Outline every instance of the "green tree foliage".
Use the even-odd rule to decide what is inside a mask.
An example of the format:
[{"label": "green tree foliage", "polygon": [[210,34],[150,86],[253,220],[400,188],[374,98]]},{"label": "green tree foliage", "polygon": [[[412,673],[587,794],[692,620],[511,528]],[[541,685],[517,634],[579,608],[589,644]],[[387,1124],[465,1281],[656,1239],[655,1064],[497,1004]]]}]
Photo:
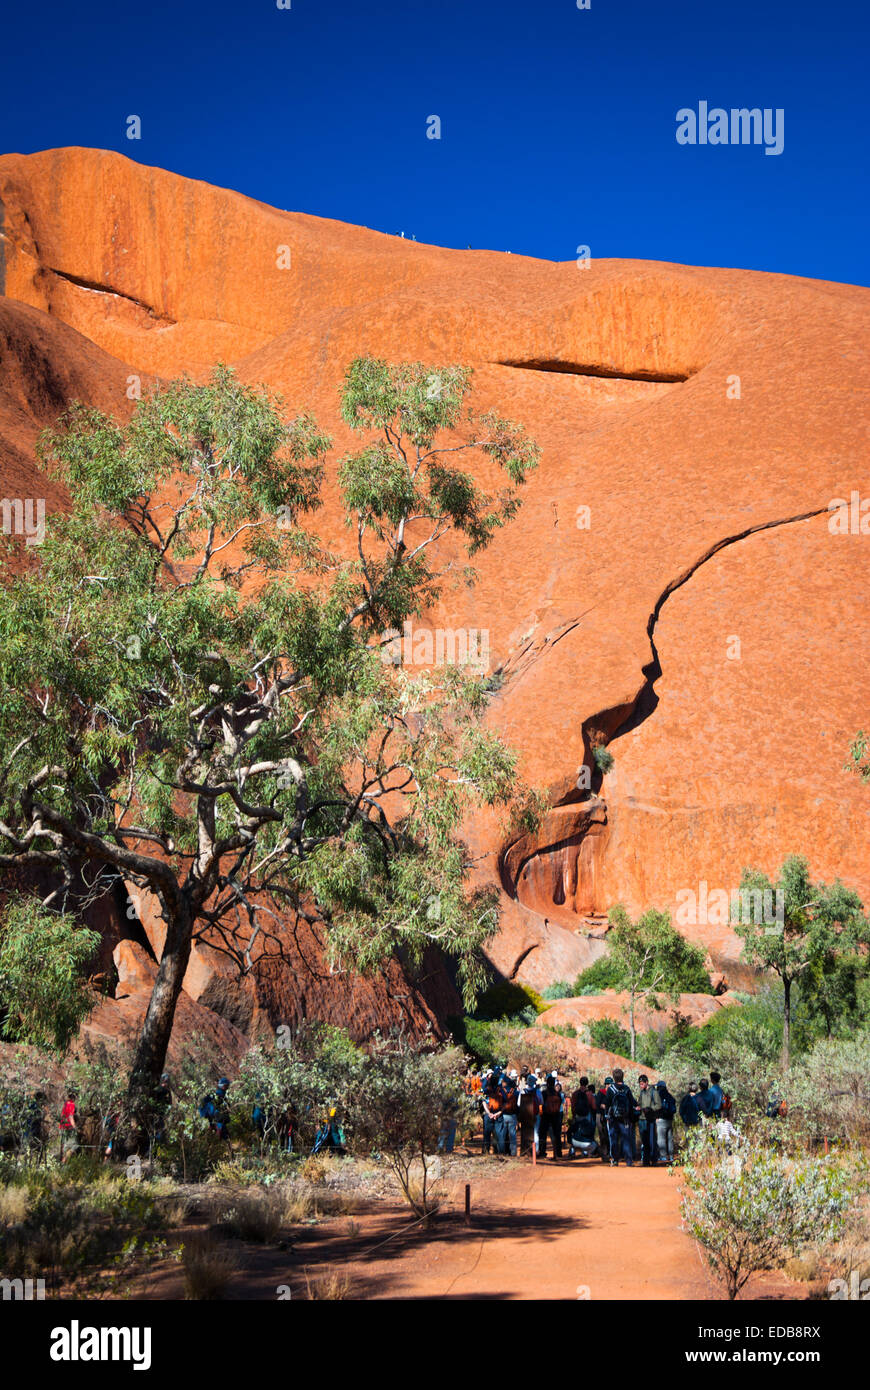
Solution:
[{"label": "green tree foliage", "polygon": [[[788,1068],[791,1047],[792,997],[795,982],[800,982],[808,998],[814,994],[817,1010],[828,1017],[831,1028],[836,1014],[845,1003],[857,1010],[857,981],[865,966],[857,957],[862,945],[868,941],[868,926],[859,897],[837,880],[831,885],[811,883],[807,858],[793,854],[784,860],[776,886],[764,873],[746,868],[741,878],[741,897],[734,930],[743,938],[743,958],[761,969],[773,971],[782,981],[784,996],[782,1067]],[[771,905],[780,892],[781,920],[770,921],[771,911],[764,909],[764,894]],[[848,962],[851,957],[854,967],[850,973]]]},{"label": "green tree foliage", "polygon": [[636,1056],[636,1003],[641,1000],[654,1009],[662,1008],[662,996],[675,1000],[685,988],[687,980],[706,979],[703,950],[690,943],[672,926],[669,913],[650,909],[634,923],[622,905],[617,905],[608,915],[613,929],[608,935],[612,961],[616,971],[616,988],[628,993],[630,1056],[633,1061]]},{"label": "green tree foliage", "polygon": [[609,989],[617,989],[621,978],[620,967],[610,954],[604,954],[577,976],[571,991],[574,996],[597,994]]},{"label": "green tree foliage", "polygon": [[47,908],[36,899],[16,895],[7,904],[0,922],[0,1013],[5,1013],[2,1031],[9,1040],[33,1044],[43,1050],[65,1055],[80,1026],[96,1004],[96,994],[87,982],[86,971],[101,941],[98,933],[77,925],[72,917]]},{"label": "green tree foliage", "polygon": [[[203,935],[247,972],[258,956],[280,953],[281,931],[303,920],[324,927],[334,970],[374,970],[398,947],[412,967],[432,945],[455,957],[469,1003],[482,979],[479,949],[497,927],[495,891],[469,892],[461,823],[475,805],[515,806],[515,757],[480,722],[488,697],[479,678],[453,666],[416,677],[381,660],[384,633],[432,604],[448,571],[437,544],[449,534],[473,555],[517,512],[520,487],[539,452],[519,427],[493,415],[476,418],[468,406],[469,372],[359,359],[347,369],[341,412],[363,441],[335,465],[351,546],[336,555],[306,526],[319,504],[331,443],[307,414],[287,420],[280,400],[218,368],[207,385],[173,382],[138,404],[128,426],[77,404],[40,442],[42,465],[67,484],[73,511],[50,519],[38,566],[0,589],[0,869],[25,865],[56,876],[61,904],[79,873],[116,879],[153,896],[166,927],[165,943],[132,1070],[130,1091],[144,1096],[161,1070],[192,942]],[[499,491],[487,494],[456,462],[471,449],[505,480]]]}]

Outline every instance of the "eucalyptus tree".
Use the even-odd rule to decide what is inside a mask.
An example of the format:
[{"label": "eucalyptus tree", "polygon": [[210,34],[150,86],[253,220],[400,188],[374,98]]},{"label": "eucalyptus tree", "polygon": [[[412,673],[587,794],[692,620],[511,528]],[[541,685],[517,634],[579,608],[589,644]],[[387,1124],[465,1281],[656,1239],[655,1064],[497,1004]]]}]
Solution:
[{"label": "eucalyptus tree", "polygon": [[[399,947],[413,964],[431,944],[456,958],[461,985],[470,999],[480,980],[480,948],[497,927],[495,891],[470,891],[461,822],[475,804],[517,809],[516,756],[480,722],[488,695],[480,677],[458,667],[416,673],[382,660],[384,634],[435,603],[459,548],[474,556],[514,514],[539,449],[517,424],[471,409],[469,371],[357,358],[345,373],[340,411],[360,443],[340,459],[310,414],[288,417],[280,399],[218,367],[207,384],[173,381],[137,404],[127,425],[76,402],[39,443],[41,466],[68,486],[72,510],[50,518],[35,566],[0,587],[0,870],[29,866],[44,885],[43,910],[63,912],[83,875],[93,893],[112,883],[153,894],[166,935],[130,1078],[131,1102],[144,1097],[162,1069],[192,944],[203,938],[251,972],[303,921],[323,928],[333,969],[373,970]],[[336,484],[349,545],[318,535],[313,523],[328,485]],[[490,492],[458,465],[474,450],[479,474],[499,479]]]}]

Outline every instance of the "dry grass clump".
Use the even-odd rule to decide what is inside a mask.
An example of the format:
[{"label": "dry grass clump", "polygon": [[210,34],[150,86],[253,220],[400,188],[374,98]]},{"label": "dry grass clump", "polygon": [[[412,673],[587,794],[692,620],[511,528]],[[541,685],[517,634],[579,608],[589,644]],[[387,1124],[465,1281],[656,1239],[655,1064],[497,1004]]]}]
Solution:
[{"label": "dry grass clump", "polygon": [[21,1224],[26,1218],[30,1203],[30,1194],[27,1188],[22,1186],[9,1186],[0,1188],[0,1227],[7,1227]]},{"label": "dry grass clump", "polygon": [[312,1278],[306,1270],[305,1275],[308,1301],[342,1301],[348,1299],[351,1295],[351,1281],[347,1271],[335,1270],[316,1275]]},{"label": "dry grass clump", "polygon": [[195,1233],[185,1241],[182,1251],[182,1260],[185,1294],[185,1298],[190,1301],[218,1301],[223,1298],[232,1279],[241,1266],[237,1256],[207,1233]]},{"label": "dry grass clump", "polygon": [[318,1186],[324,1184],[329,1171],[328,1162],[318,1155],[311,1155],[300,1165],[299,1176],[303,1181]]}]

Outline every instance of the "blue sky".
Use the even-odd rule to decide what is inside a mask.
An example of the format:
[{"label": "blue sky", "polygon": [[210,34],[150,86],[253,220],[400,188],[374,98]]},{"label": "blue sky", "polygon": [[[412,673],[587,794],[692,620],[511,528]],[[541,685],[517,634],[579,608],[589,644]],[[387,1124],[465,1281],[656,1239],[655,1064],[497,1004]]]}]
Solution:
[{"label": "blue sky", "polygon": [[[869,284],[866,71],[870,17],[867,0],[733,0],[644,3],[640,0],[591,0],[591,10],[578,10],[576,0],[291,0],[290,10],[279,10],[274,0],[153,0],[147,5],[48,2],[14,7],[5,20],[0,150],[26,152],[63,145],[97,146],[248,194],[279,207],[322,215],[442,245],[485,247],[567,261],[588,244],[594,257],[630,257],[767,270]],[[771,157],[759,146],[678,146],[675,137],[677,109],[709,106],[784,108],[784,151]],[[142,140],[125,138],[129,114],[142,117]],[[441,117],[442,139],[426,139],[428,116]]]}]

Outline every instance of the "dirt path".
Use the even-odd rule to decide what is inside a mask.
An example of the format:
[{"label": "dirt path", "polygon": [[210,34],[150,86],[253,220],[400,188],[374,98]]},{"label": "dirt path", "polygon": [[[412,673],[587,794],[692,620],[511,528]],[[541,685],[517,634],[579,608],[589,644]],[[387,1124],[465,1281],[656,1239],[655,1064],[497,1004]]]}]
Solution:
[{"label": "dirt path", "polygon": [[[462,1178],[453,1181],[444,1208],[430,1229],[409,1228],[409,1211],[404,1204],[385,1203],[379,1211],[336,1218],[298,1229],[292,1252],[282,1254],[246,1247],[245,1270],[234,1282],[228,1298],[273,1299],[277,1285],[284,1283],[293,1289],[292,1297],[306,1297],[306,1285],[331,1277],[347,1278],[347,1296],[353,1299],[550,1300],[670,1300],[707,1299],[719,1296],[692,1240],[680,1228],[678,1179],[663,1169],[613,1169],[598,1162],[542,1163],[482,1159],[462,1166]],[[471,1177],[472,1224],[463,1221],[465,1182]],[[179,1296],[158,1283],[149,1296]]]},{"label": "dirt path", "polygon": [[[680,1227],[679,1176],[664,1169],[613,1169],[598,1162],[532,1162],[462,1157],[454,1168],[446,1203],[429,1231],[411,1223],[408,1205],[391,1200],[348,1205],[347,1213],[300,1225],[284,1250],[238,1243],[239,1269],[225,1295],[229,1300],[263,1300],[311,1298],[313,1289],[337,1280],[343,1287],[342,1297],[353,1299],[673,1301],[720,1299],[723,1291],[713,1281],[694,1241]],[[168,1262],[141,1282],[133,1297],[159,1300],[183,1298],[182,1276],[176,1263]],[[770,1299],[807,1298],[807,1288],[776,1273],[755,1276],[743,1297]],[[471,1184],[472,1223],[466,1227],[463,1217],[466,1180]]]},{"label": "dirt path", "polygon": [[473,1224],[467,1229],[459,1218],[465,1189],[456,1192],[442,1233],[436,1225],[429,1240],[404,1246],[401,1256],[379,1265],[376,1251],[358,1272],[373,1297],[483,1299],[613,1299],[676,1300],[716,1296],[694,1243],[680,1228],[678,1183],[665,1169],[612,1169],[599,1163],[536,1164],[522,1162],[495,1184],[487,1184],[485,1170],[471,1183]]}]

